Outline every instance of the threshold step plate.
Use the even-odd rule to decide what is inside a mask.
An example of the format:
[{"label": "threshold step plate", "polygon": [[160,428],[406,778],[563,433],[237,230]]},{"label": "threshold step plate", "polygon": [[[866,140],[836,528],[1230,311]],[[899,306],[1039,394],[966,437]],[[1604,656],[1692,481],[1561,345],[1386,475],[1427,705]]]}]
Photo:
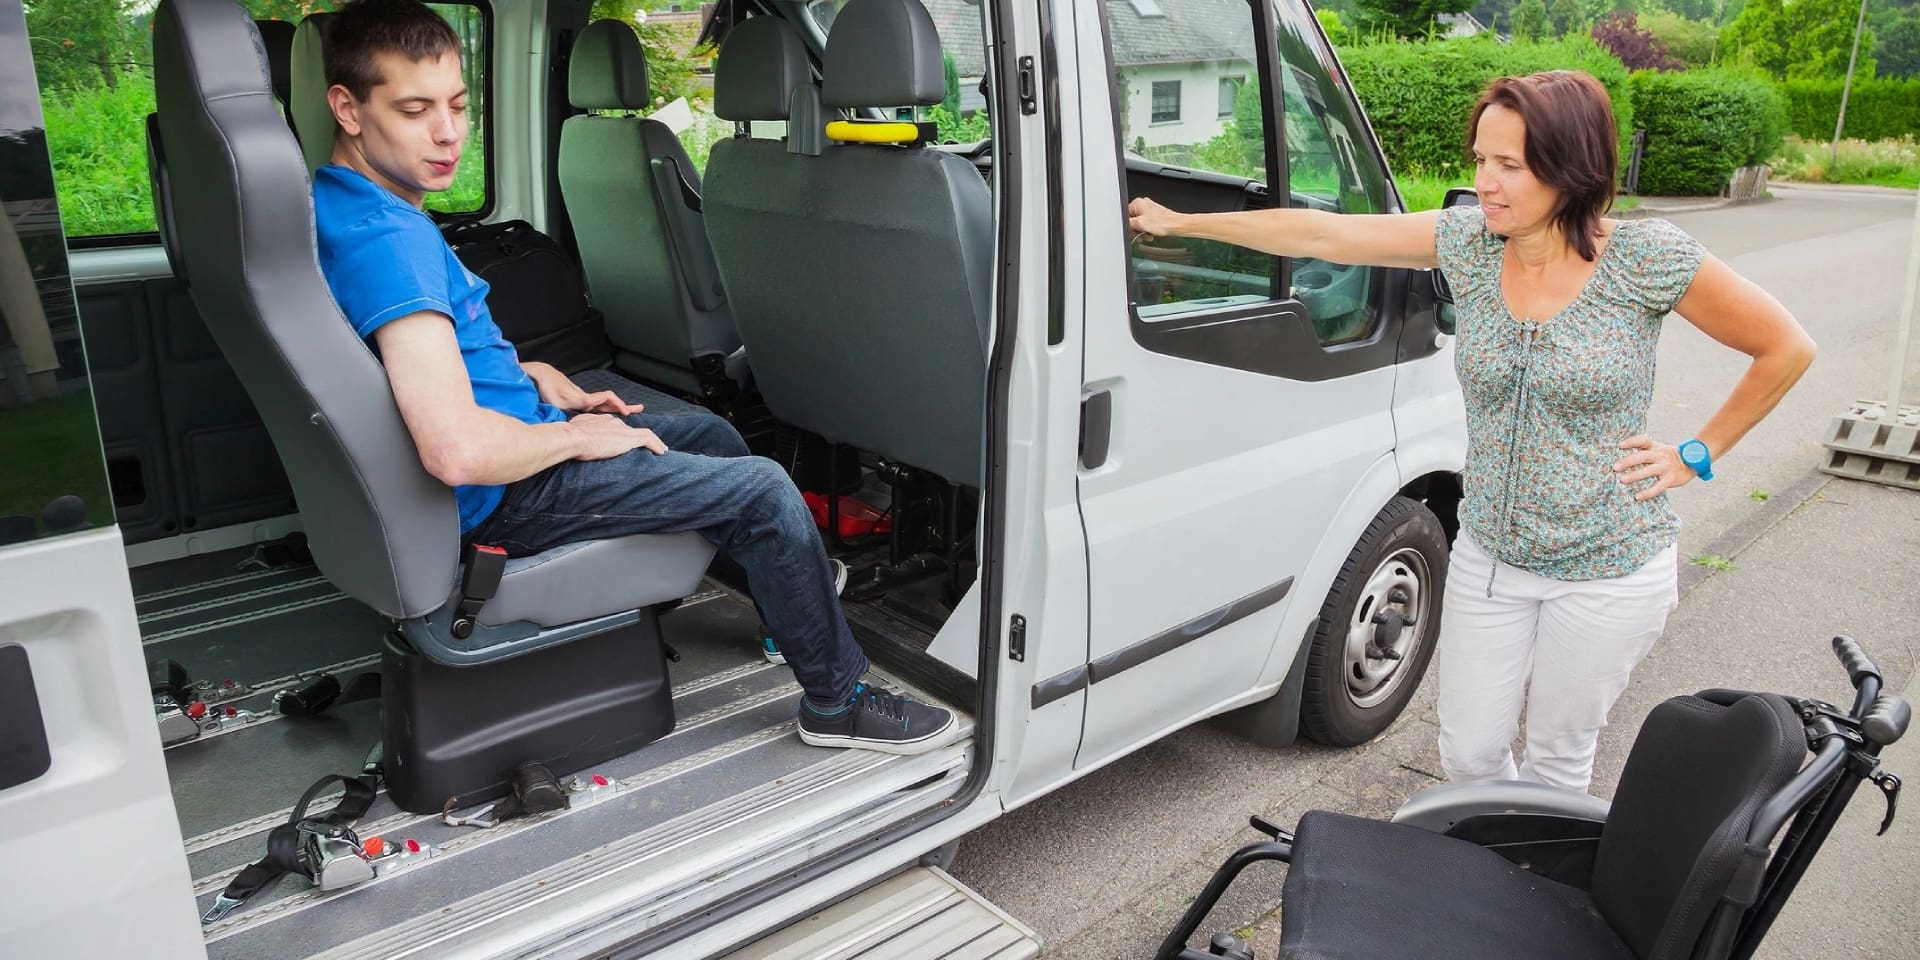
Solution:
[{"label": "threshold step plate", "polygon": [[939,868],[915,867],[726,956],[723,960],[1026,960],[1040,955],[1041,943],[1036,934]]}]

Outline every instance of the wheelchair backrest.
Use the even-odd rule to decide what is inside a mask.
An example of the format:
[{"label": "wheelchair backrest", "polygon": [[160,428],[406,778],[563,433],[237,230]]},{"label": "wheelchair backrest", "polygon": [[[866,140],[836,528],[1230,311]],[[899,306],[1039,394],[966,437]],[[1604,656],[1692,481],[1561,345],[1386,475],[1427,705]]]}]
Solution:
[{"label": "wheelchair backrest", "polygon": [[1757,813],[1798,771],[1808,754],[1805,728],[1783,697],[1757,693],[1725,706],[1696,697],[1675,697],[1654,708],[1638,735],[1618,787],[1596,856],[1590,893],[1601,913],[1641,960],[1682,960],[1692,956],[1710,920],[1736,878],[1765,870],[1768,847],[1749,848],[1749,833]]}]

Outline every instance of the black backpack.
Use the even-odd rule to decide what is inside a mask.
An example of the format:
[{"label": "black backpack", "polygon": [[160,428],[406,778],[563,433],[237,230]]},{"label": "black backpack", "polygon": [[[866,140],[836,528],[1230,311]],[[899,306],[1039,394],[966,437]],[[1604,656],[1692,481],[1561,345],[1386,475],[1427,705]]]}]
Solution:
[{"label": "black backpack", "polygon": [[490,285],[487,302],[495,322],[524,361],[544,361],[569,374],[605,364],[612,354],[601,313],[590,304],[581,270],[560,244],[521,219],[496,223],[462,222],[443,227],[443,236],[466,267]]}]

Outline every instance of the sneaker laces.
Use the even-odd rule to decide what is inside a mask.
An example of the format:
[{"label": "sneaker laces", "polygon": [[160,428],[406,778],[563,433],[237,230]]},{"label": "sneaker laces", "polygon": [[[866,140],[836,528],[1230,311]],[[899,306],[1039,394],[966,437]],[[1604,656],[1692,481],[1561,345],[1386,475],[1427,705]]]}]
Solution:
[{"label": "sneaker laces", "polygon": [[862,685],[859,693],[866,711],[894,721],[905,721],[905,704],[908,698],[900,695]]}]

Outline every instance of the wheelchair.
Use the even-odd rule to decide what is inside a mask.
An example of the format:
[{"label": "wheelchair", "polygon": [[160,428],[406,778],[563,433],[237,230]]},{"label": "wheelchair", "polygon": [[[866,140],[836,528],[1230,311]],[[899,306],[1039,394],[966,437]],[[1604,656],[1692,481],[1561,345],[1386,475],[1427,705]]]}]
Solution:
[{"label": "wheelchair", "polygon": [[1288,960],[1537,960],[1746,960],[1751,957],[1861,783],[1871,783],[1887,799],[1882,835],[1896,814],[1900,779],[1880,768],[1879,753],[1900,738],[1910,722],[1911,707],[1898,695],[1883,694],[1880,670],[1856,642],[1843,635],[1831,643],[1856,692],[1850,710],[1814,699],[1719,689],[1669,699],[1653,710],[1635,739],[1612,803],[1544,785],[1511,781],[1437,786],[1413,796],[1388,822],[1311,810],[1292,834],[1256,816],[1252,825],[1273,838],[1238,850],[1220,867],[1157,952],[1155,960],[1256,960],[1244,941],[1216,933],[1205,951],[1187,944],[1239,873],[1253,862],[1288,862],[1282,897],[1280,955]]}]

